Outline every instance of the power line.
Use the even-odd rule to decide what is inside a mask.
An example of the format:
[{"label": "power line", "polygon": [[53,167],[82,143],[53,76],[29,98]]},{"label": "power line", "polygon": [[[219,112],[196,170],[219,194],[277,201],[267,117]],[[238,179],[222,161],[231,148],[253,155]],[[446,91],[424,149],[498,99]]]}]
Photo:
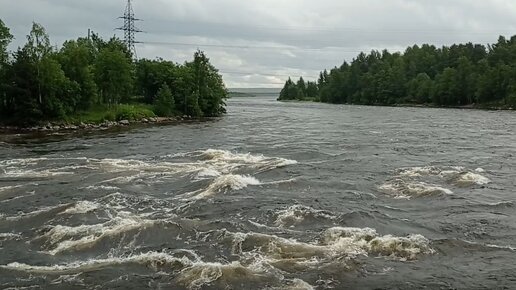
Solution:
[{"label": "power line", "polygon": [[137,58],[135,43],[141,43],[135,40],[135,34],[141,32],[135,25],[135,21],[142,21],[136,18],[133,10],[131,0],[127,0],[126,10],[125,8],[124,16],[118,18],[124,19],[124,26],[116,29],[124,31],[124,42],[128,49],[133,55],[134,58]]},{"label": "power line", "polygon": [[212,29],[216,26],[224,26],[225,29],[231,28],[235,30],[242,30],[242,28],[252,28],[262,30],[271,30],[276,31],[280,30],[288,31],[311,32],[324,32],[339,33],[344,31],[349,32],[372,33],[378,33],[382,34],[387,33],[439,33],[481,34],[488,34],[499,33],[502,31],[509,33],[514,30],[515,27],[496,27],[488,29],[475,30],[443,27],[433,28],[419,28],[412,26],[412,28],[403,27],[405,28],[387,27],[383,26],[382,28],[370,27],[367,28],[355,26],[340,26],[336,27],[322,26],[295,26],[291,25],[287,26],[276,25],[272,26],[266,25],[254,25],[238,23],[239,24],[212,21],[208,22],[182,21],[166,20],[168,21],[152,21],[155,23],[174,23],[178,24],[177,27],[187,24],[198,24],[206,26],[208,29]]},{"label": "power line", "polygon": [[[295,74],[285,74],[265,73],[251,72],[237,71],[233,71],[219,70],[219,73],[224,74],[236,75],[249,76],[256,76],[275,77],[291,77],[297,75]],[[299,74],[300,76],[305,74]],[[316,73],[319,74],[319,71]]]},{"label": "power line", "polygon": [[294,47],[296,46],[268,46],[246,45],[236,45],[214,44],[191,43],[177,42],[164,42],[144,41],[139,43],[155,45],[176,46],[202,47],[226,48],[243,49],[271,49],[290,50],[288,49],[295,50],[305,50],[322,51],[332,49],[338,50],[341,52],[357,53],[365,51],[363,50],[340,50],[345,49],[350,47],[329,46],[324,48]]}]

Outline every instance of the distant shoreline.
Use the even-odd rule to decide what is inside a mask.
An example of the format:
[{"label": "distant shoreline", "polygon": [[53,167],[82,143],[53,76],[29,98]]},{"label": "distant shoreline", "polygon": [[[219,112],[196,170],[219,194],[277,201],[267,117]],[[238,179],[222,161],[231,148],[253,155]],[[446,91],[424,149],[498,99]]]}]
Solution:
[{"label": "distant shoreline", "polygon": [[341,103],[343,104],[337,103],[330,103],[322,102],[311,100],[276,100],[279,102],[283,102],[287,103],[290,102],[307,103],[305,102],[319,103],[331,105],[340,105],[357,106],[380,107],[393,107],[416,108],[423,108],[446,109],[455,109],[472,110],[495,111],[515,111],[515,108],[507,106],[505,107],[495,106],[477,105],[473,104],[461,106],[441,106],[430,104],[390,104],[392,105],[386,104],[361,104]]}]

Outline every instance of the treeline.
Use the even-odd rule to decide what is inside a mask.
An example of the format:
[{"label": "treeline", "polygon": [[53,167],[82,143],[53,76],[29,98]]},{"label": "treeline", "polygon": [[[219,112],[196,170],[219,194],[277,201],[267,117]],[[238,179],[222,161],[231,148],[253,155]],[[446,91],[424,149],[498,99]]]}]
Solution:
[{"label": "treeline", "polygon": [[455,106],[476,105],[488,107],[516,107],[516,35],[509,40],[501,36],[497,43],[487,46],[469,43],[439,48],[432,45],[413,46],[406,49],[404,53],[396,53],[373,51],[369,54],[361,53],[350,63],[345,62],[339,67],[321,72],[317,84],[310,82],[306,84],[302,78],[295,84],[289,77],[280,95],[279,100],[302,100],[309,98],[328,103],[378,105],[409,104],[430,104],[438,106]]},{"label": "treeline", "polygon": [[227,92],[221,76],[203,52],[197,50],[192,61],[180,64],[161,59],[133,61],[133,57],[123,42],[115,37],[107,41],[94,34],[89,37],[66,41],[59,49],[50,45],[49,37],[41,25],[34,23],[24,46],[19,48],[14,53],[6,50],[13,37],[4,23],[0,19],[0,121],[24,125],[49,120],[62,120],[82,112],[116,107],[122,104],[144,105],[157,115],[163,116],[186,115],[193,117],[205,117],[218,116],[225,113],[225,100]]}]

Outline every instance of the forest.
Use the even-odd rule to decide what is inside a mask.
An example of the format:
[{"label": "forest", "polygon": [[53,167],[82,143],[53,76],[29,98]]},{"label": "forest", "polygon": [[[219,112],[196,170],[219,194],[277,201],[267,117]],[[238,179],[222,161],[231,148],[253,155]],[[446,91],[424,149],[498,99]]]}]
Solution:
[{"label": "forest", "polygon": [[373,50],[369,54],[361,53],[349,63],[345,62],[339,67],[321,72],[316,82],[307,82],[301,77],[296,83],[289,78],[282,89],[278,100],[308,100],[340,104],[383,105],[424,105],[446,107],[474,106],[481,108],[516,108],[516,35],[509,39],[500,36],[497,43],[488,46],[470,43],[439,47],[427,44],[410,46],[402,53],[391,53],[387,50],[379,51]]},{"label": "forest", "polygon": [[8,47],[13,38],[8,27],[0,19],[0,123],[23,126],[49,121],[75,122],[79,120],[89,122],[115,121],[123,119],[132,120],[145,117],[160,116],[167,117],[184,115],[195,118],[220,116],[225,113],[225,102],[227,91],[221,76],[202,51],[195,52],[193,60],[180,64],[159,58],[152,60],[147,59],[135,60],[123,42],[117,38],[105,40],[94,33],[89,36],[67,41],[59,48],[52,46],[48,34],[40,24],[33,23],[25,45],[12,52],[8,51]]}]

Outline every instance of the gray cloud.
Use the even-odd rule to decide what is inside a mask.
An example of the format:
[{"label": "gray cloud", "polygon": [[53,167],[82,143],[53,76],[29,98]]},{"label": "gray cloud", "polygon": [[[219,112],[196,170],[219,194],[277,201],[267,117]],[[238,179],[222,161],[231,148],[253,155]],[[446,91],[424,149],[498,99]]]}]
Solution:
[{"label": "gray cloud", "polygon": [[[137,46],[139,57],[154,58],[158,56],[178,62],[190,59],[197,48],[204,49],[216,67],[220,68],[228,87],[261,87],[280,86],[288,74],[296,77],[303,75],[310,79],[315,78],[320,70],[340,65],[344,60],[350,61],[358,52],[379,49],[402,50],[409,45],[427,43],[441,45],[461,42],[492,43],[501,35],[509,36],[516,33],[516,0],[368,0],[355,1],[347,0],[270,0],[252,1],[230,0],[133,0],[136,16],[145,20],[137,24],[147,33],[137,35],[143,43]],[[0,17],[11,29],[16,38],[11,48],[23,45],[32,21],[45,25],[53,44],[60,45],[64,40],[86,35],[88,27],[104,37],[116,35],[122,38],[122,32],[113,30],[123,24],[117,17],[122,15],[126,0],[0,0]]]}]

